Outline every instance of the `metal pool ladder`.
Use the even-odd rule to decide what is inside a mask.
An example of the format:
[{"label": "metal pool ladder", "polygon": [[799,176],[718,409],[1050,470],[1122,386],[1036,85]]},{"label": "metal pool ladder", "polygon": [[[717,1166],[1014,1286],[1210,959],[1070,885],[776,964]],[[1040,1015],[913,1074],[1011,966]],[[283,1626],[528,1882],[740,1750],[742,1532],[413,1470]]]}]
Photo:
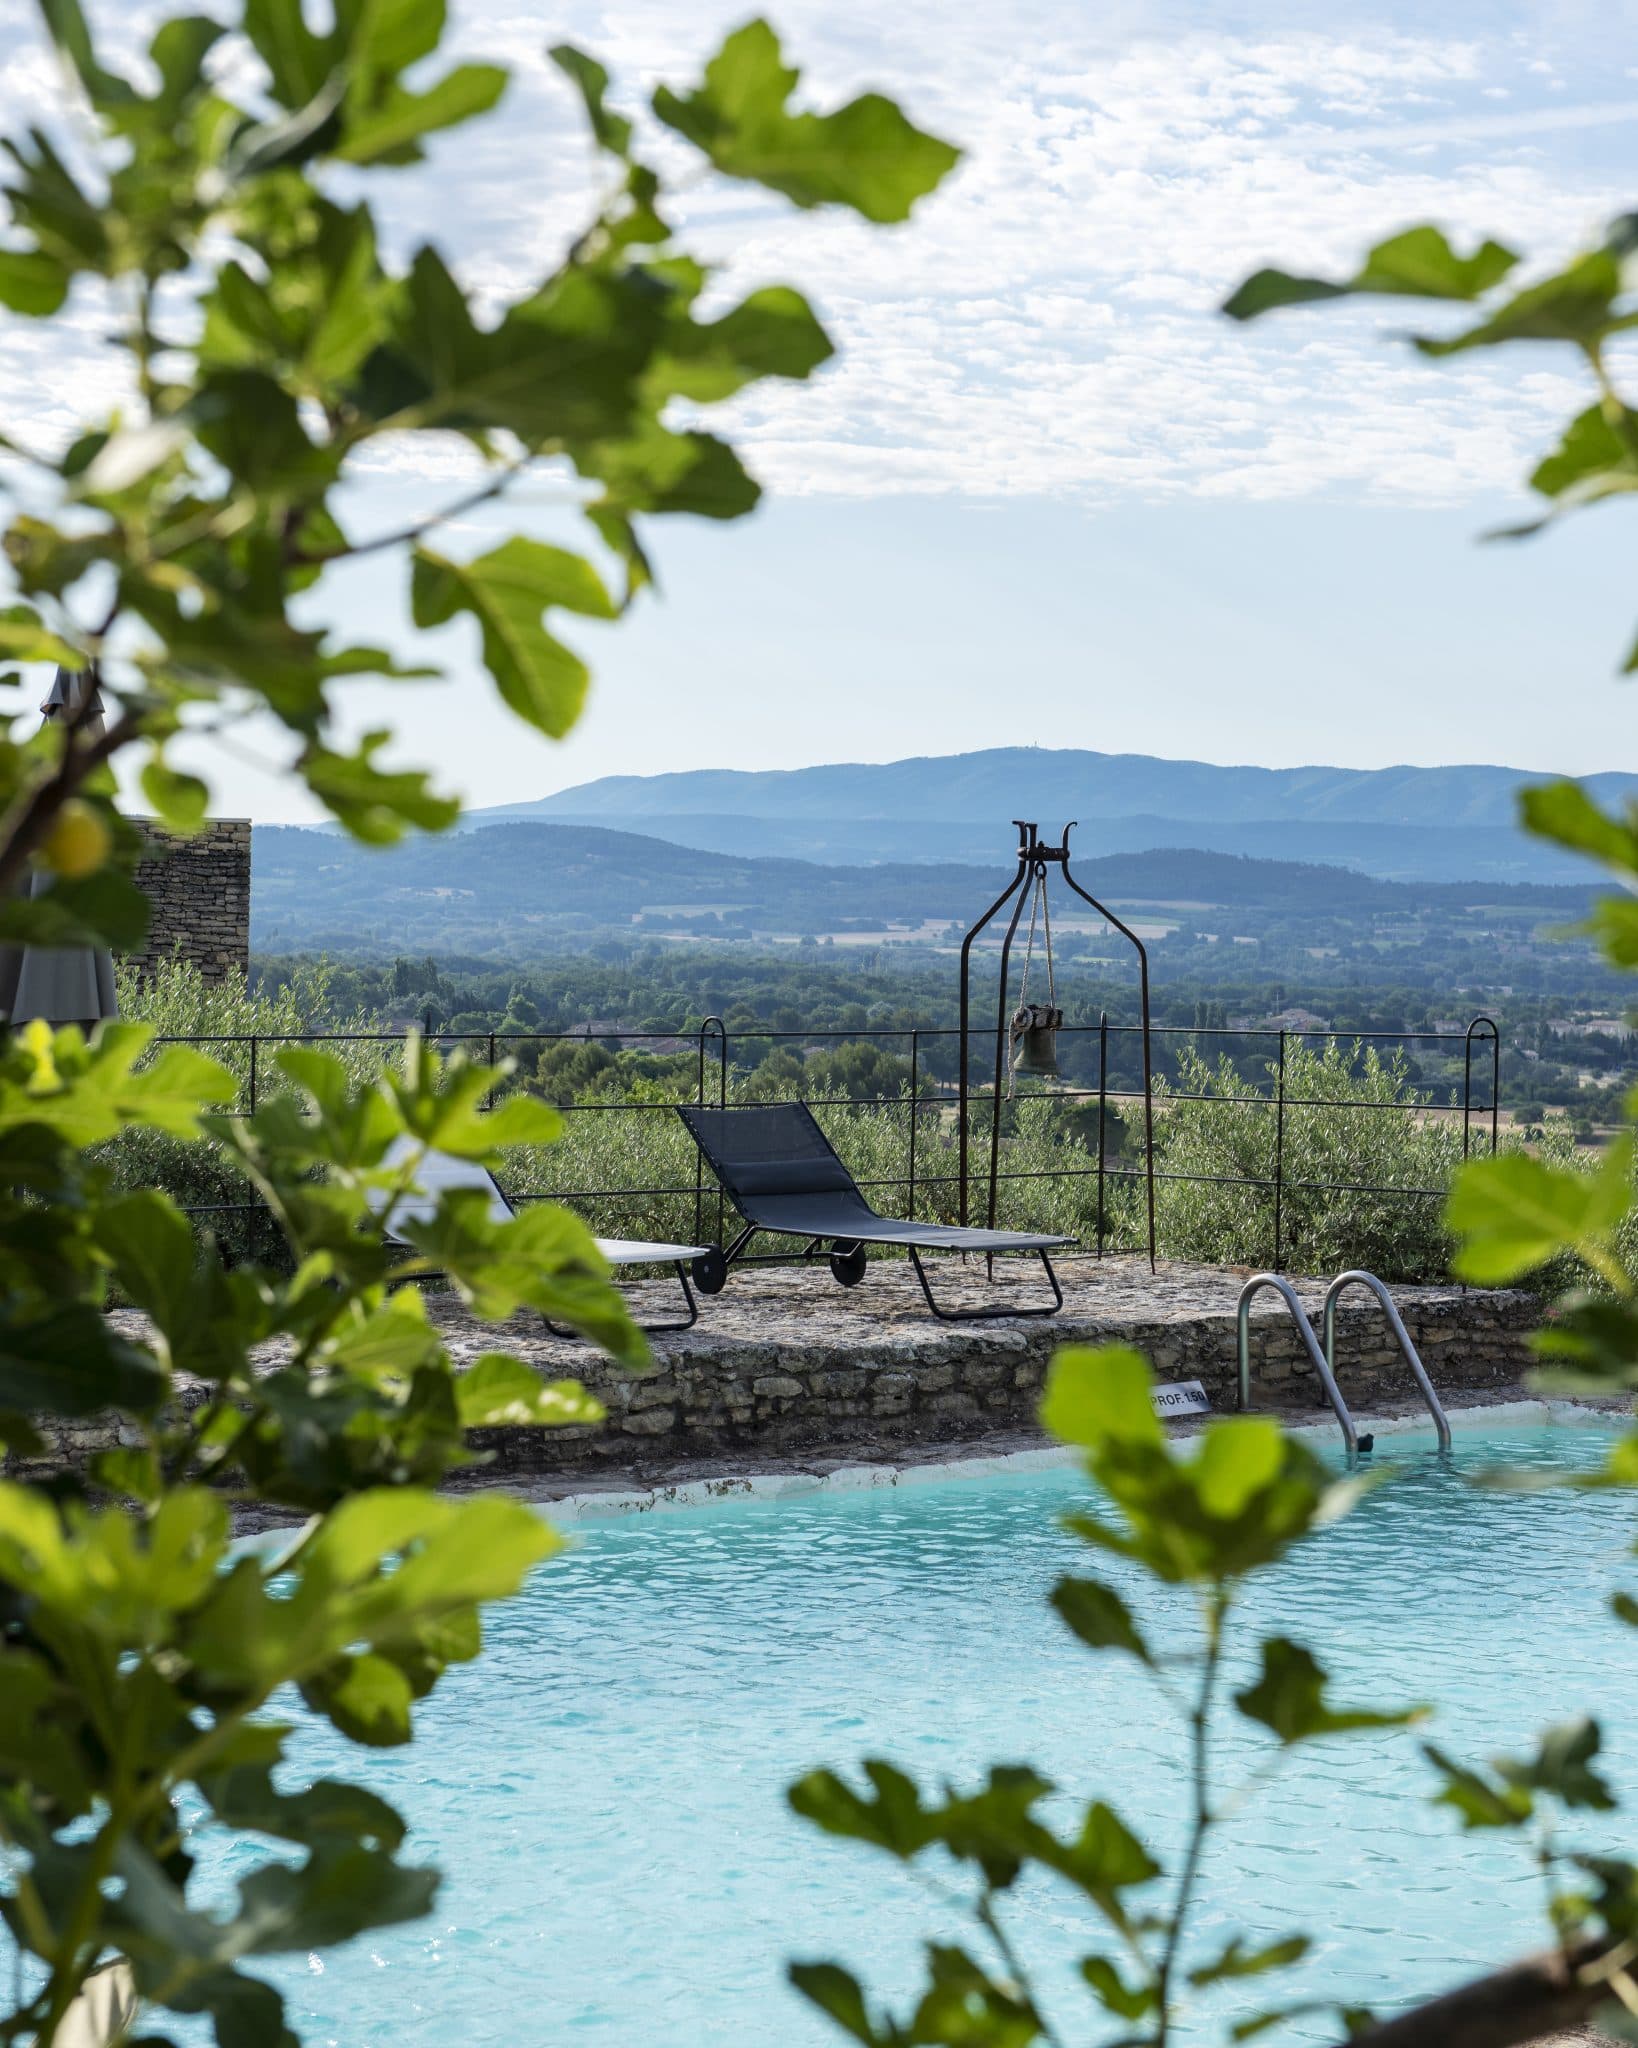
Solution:
[{"label": "metal pool ladder", "polygon": [[1244,1413],[1250,1406],[1249,1318],[1251,1301],[1262,1289],[1271,1288],[1282,1296],[1341,1429],[1346,1449],[1351,1456],[1359,1450],[1358,1432],[1334,1376],[1336,1301],[1350,1285],[1364,1285],[1376,1296],[1434,1420],[1441,1451],[1450,1449],[1451,1435],[1448,1421],[1387,1286],[1376,1275],[1352,1268],[1338,1275],[1328,1289],[1323,1302],[1323,1347],[1290,1282],[1279,1274],[1264,1272],[1250,1277],[1240,1292],[1237,1309],[1238,1408]]},{"label": "metal pool ladder", "polygon": [[[1250,1277],[1240,1292],[1237,1309],[1238,1409],[1244,1413],[1250,1406],[1249,1318],[1251,1302],[1258,1292],[1270,1287],[1281,1296],[1295,1324],[1342,1431],[1347,1452],[1352,1455],[1358,1451],[1358,1434],[1350,1413],[1338,1387],[1327,1351],[1322,1348],[1289,1280],[1279,1274],[1263,1272]],[[1327,1297],[1329,1329],[1331,1299]]]},{"label": "metal pool ladder", "polygon": [[1441,1452],[1451,1448],[1451,1432],[1448,1420],[1389,1289],[1380,1278],[1364,1270],[1350,1269],[1339,1274],[1328,1288],[1323,1305],[1323,1350],[1334,1379],[1336,1306],[1343,1292],[1352,1285],[1364,1286],[1375,1295],[1433,1419]]}]

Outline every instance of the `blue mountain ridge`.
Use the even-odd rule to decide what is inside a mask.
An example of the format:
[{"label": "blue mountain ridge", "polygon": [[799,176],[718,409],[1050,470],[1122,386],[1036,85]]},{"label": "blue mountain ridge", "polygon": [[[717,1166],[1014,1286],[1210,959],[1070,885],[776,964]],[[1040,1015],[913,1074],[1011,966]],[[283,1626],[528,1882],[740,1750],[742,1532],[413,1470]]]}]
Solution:
[{"label": "blue mountain ridge", "polygon": [[[1516,824],[1517,791],[1541,773],[1483,764],[1360,770],[1325,766],[1278,769],[1024,746],[876,764],[831,764],[792,770],[700,770],[598,779],[531,802],[472,811],[463,822],[471,827],[528,820],[642,830],[680,845],[733,854],[793,857],[825,864],[1005,859],[1013,840],[1010,819],[1031,816],[1053,837],[1070,817],[1081,822],[1077,844],[1088,857],[1177,848],[1344,867],[1391,881],[1573,883],[1587,879],[1586,865],[1530,839]],[[1582,779],[1601,801],[1620,803],[1638,796],[1638,774],[1610,772]]]}]

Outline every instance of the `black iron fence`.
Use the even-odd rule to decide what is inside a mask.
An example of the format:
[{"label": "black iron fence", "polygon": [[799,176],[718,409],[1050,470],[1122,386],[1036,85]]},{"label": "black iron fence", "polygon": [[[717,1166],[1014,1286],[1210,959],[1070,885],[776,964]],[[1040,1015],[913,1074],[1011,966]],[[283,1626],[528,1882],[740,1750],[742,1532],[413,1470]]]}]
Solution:
[{"label": "black iron fence", "polygon": [[[674,1142],[624,1149],[659,1169],[622,1180],[602,1171],[541,1186],[507,1185],[511,1200],[561,1199],[615,1234],[646,1234],[640,1220],[663,1207],[666,1233],[721,1244],[727,1222],[721,1196],[682,1133],[677,1106],[798,1098],[814,1109],[877,1206],[928,1220],[958,1213],[962,1189],[954,1163],[961,1033],[955,1027],[729,1028],[713,1016],[687,1032],[585,1027],[568,1032],[425,1033],[440,1050],[516,1067],[513,1081],[556,1099],[540,1067],[548,1047],[597,1048],[614,1055],[646,1050],[681,1091],[595,1095],[556,1104],[585,1138],[607,1117],[667,1120]],[[1288,1208],[1296,1196],[1333,1195],[1440,1202],[1447,1187],[1309,1177],[1291,1153],[1289,1130],[1293,1111],[1347,1111],[1459,1122],[1462,1159],[1500,1143],[1500,1042],[1495,1022],[1481,1015],[1461,1031],[1351,1032],[1334,1028],[1155,1026],[1153,1056],[1160,1091],[1153,1166],[1155,1182],[1251,1191],[1269,1201],[1268,1243],[1246,1247],[1242,1257],[1284,1265]],[[987,1145],[973,1149],[986,1168],[966,1189],[974,1214],[993,1213],[997,1196],[1012,1206],[1047,1182],[1084,1188],[1083,1251],[1093,1257],[1137,1247],[1120,1193],[1148,1176],[1140,1119],[1122,1117],[1123,1107],[1142,1103],[1141,1027],[1103,1017],[1058,1032],[1059,1080],[1015,1091],[993,1184]],[[209,1050],[239,1075],[239,1109],[253,1110],[270,1089],[290,1086],[274,1062],[279,1048],[296,1044],[343,1051],[356,1064],[391,1061],[408,1032],[198,1036],[186,1042]],[[1180,1103],[1254,1112],[1267,1128],[1258,1163],[1230,1174],[1193,1172],[1168,1163],[1168,1118]],[[1288,1086],[1296,1047],[1315,1042],[1401,1052],[1414,1063],[1414,1094],[1304,1096]],[[880,1051],[890,1073],[863,1092],[778,1087],[793,1069],[769,1065],[776,1053],[799,1053],[803,1082],[826,1054],[865,1047]],[[993,1031],[968,1033],[968,1115],[990,1121],[996,1050]],[[1228,1059],[1244,1090],[1189,1088],[1186,1051]],[[1031,1164],[1019,1132],[1041,1108],[1059,1120],[1061,1141],[1046,1164]],[[860,1156],[866,1116],[877,1130],[903,1123],[894,1157]],[[265,1216],[258,1203],[213,1201],[184,1204],[203,1220]],[[593,1142],[571,1146],[570,1155],[597,1169],[614,1148]]]}]

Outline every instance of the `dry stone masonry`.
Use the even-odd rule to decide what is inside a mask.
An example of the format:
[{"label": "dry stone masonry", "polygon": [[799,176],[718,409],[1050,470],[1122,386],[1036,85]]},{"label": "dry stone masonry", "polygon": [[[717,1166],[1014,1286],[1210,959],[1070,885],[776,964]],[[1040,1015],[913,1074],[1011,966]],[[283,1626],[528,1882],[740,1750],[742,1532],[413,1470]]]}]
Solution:
[{"label": "dry stone masonry", "polygon": [[[864,1287],[844,1294],[821,1272],[772,1269],[736,1274],[691,1332],[658,1342],[653,1370],[632,1376],[579,1348],[510,1331],[552,1375],[572,1374],[589,1384],[609,1410],[603,1424],[538,1436],[498,1431],[484,1441],[497,1474],[546,1476],[567,1471],[650,1478],[681,1462],[773,1464],[925,1455],[939,1447],[1038,1438],[1037,1407],[1051,1356],[1064,1344],[1130,1344],[1147,1354],[1162,1381],[1201,1380],[1218,1415],[1234,1409],[1237,1383],[1235,1308],[1244,1273],[1168,1264],[1152,1277],[1144,1260],[1065,1261],[1066,1310],[1058,1318],[947,1326],[929,1320],[905,1266],[874,1261]],[[1532,1362],[1526,1337],[1542,1320],[1542,1304],[1520,1293],[1407,1287],[1395,1291],[1409,1333],[1446,1405],[1518,1393]],[[1338,1378],[1355,1413],[1415,1410],[1419,1398],[1376,1303],[1360,1294],[1345,1296],[1338,1312]],[[1306,1419],[1328,1411],[1295,1327],[1272,1295],[1255,1302],[1252,1315],[1253,1407]],[[452,1349],[475,1356],[492,1340],[468,1324],[450,1327]],[[1321,1286],[1298,1285],[1317,1327]]]},{"label": "dry stone masonry", "polygon": [[[656,1341],[652,1370],[632,1375],[582,1345],[550,1338],[533,1319],[499,1329],[474,1322],[446,1296],[431,1304],[458,1360],[469,1361],[502,1343],[528,1357],[547,1378],[579,1377],[597,1393],[609,1412],[595,1427],[478,1432],[474,1445],[491,1455],[474,1479],[543,1491],[668,1481],[698,1473],[913,1461],[964,1449],[1010,1449],[1041,1440],[1035,1413],[1051,1356],[1063,1344],[1131,1343],[1150,1356],[1162,1381],[1201,1380],[1218,1415],[1236,1405],[1235,1305],[1244,1273],[1167,1263],[1152,1277],[1144,1260],[1064,1261],[1065,1311],[1059,1318],[946,1327],[926,1317],[910,1273],[901,1263],[874,1261],[863,1287],[844,1293],[821,1271],[773,1268],[736,1273],[723,1296],[703,1302],[695,1330]],[[1527,1334],[1542,1321],[1543,1305],[1525,1294],[1436,1288],[1396,1289],[1403,1317],[1460,1435],[1462,1406],[1519,1394],[1532,1361]],[[1338,1377],[1355,1416],[1418,1411],[1418,1397],[1374,1300],[1351,1293],[1338,1314]],[[1253,1408],[1305,1421],[1327,1412],[1294,1326],[1271,1294],[1260,1297],[1252,1312]],[[58,1425],[50,1462],[78,1462],[112,1440],[106,1419]],[[635,1312],[658,1319],[675,1311],[674,1287],[634,1290]],[[976,1277],[948,1282],[956,1299],[982,1297]],[[1321,1287],[1299,1282],[1305,1304],[1317,1319]],[[191,1406],[205,1390],[185,1385],[178,1395]]]},{"label": "dry stone masonry", "polygon": [[151,821],[136,820],[150,846],[136,870],[135,880],[150,900],[151,920],[146,945],[131,958],[140,969],[151,969],[161,960],[177,956],[197,966],[206,979],[216,981],[248,968],[251,864],[251,824],[247,819],[212,820],[193,838],[176,837]]}]

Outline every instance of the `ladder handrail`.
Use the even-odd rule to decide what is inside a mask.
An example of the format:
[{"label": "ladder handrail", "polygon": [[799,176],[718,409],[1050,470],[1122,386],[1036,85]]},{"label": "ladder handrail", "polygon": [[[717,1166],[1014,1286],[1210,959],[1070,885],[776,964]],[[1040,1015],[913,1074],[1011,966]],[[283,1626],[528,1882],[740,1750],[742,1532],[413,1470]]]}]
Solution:
[{"label": "ladder handrail", "polygon": [[1380,1277],[1361,1269],[1350,1269],[1339,1274],[1330,1285],[1323,1303],[1323,1347],[1326,1360],[1334,1375],[1335,1361],[1336,1309],[1338,1299],[1350,1285],[1363,1285],[1374,1294],[1433,1417],[1441,1451],[1451,1449],[1451,1432],[1448,1420],[1390,1291]]},{"label": "ladder handrail", "polygon": [[1238,1404],[1240,1412],[1248,1410],[1250,1393],[1249,1320],[1251,1301],[1260,1290],[1271,1287],[1280,1294],[1295,1324],[1341,1428],[1347,1452],[1352,1455],[1358,1450],[1358,1438],[1353,1420],[1340,1391],[1327,1353],[1323,1350],[1290,1282],[1278,1273],[1260,1272],[1249,1279],[1240,1292],[1237,1308]]}]

